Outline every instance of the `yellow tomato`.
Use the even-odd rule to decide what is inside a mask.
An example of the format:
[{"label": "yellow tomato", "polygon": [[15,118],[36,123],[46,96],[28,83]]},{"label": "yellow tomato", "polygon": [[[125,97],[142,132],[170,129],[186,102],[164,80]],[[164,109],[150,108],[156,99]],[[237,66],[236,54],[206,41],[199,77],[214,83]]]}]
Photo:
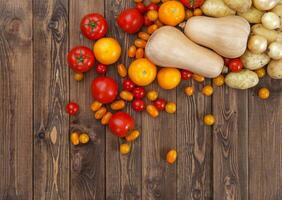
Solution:
[{"label": "yellow tomato", "polygon": [[129,144],[123,143],[125,144],[121,144],[120,147],[120,153],[123,154],[128,154],[129,153],[131,148]]},{"label": "yellow tomato", "polygon": [[168,102],[165,107],[166,112],[171,114],[175,113],[177,108],[175,107],[177,107],[175,103],[171,102]]},{"label": "yellow tomato", "polygon": [[129,77],[136,85],[141,86],[146,86],[153,82],[155,80],[157,72],[157,70],[156,66],[147,59],[143,58],[141,58],[132,62],[130,66],[129,65],[128,73]]},{"label": "yellow tomato", "polygon": [[167,25],[174,26],[175,26],[182,22],[185,18],[186,12],[185,14],[185,9],[182,3],[181,3],[177,1],[167,1],[160,6],[159,13],[159,18],[161,22]]},{"label": "yellow tomato", "polygon": [[257,74],[259,78],[261,78],[265,76],[266,74],[266,70],[263,68],[259,68],[261,69],[258,69],[255,71]]},{"label": "yellow tomato", "polygon": [[223,75],[219,75],[219,76],[213,79],[213,82],[215,85],[220,87],[220,86],[224,85],[225,81],[225,79]]},{"label": "yellow tomato", "polygon": [[265,88],[261,88],[258,93],[258,96],[262,99],[268,99],[270,95],[270,93],[269,89]]},{"label": "yellow tomato", "polygon": [[82,133],[81,135],[80,133],[79,139],[80,143],[84,144],[88,143],[90,139],[88,134],[86,133]]},{"label": "yellow tomato", "polygon": [[147,98],[151,101],[155,101],[158,97],[158,92],[154,90],[152,90],[147,93]]},{"label": "yellow tomato", "polygon": [[170,164],[172,164],[176,161],[177,157],[177,151],[173,149],[169,151],[166,156],[166,161]]},{"label": "yellow tomato", "polygon": [[79,140],[79,134],[76,132],[72,132],[74,133],[71,133],[70,139],[72,144],[74,145],[78,145],[80,141]]},{"label": "yellow tomato", "polygon": [[168,90],[177,87],[179,84],[181,80],[181,74],[179,70],[175,68],[162,68],[158,73],[157,77],[158,83],[159,84],[161,88]]},{"label": "yellow tomato", "polygon": [[74,75],[74,79],[77,81],[79,81],[83,80],[84,76],[83,73],[75,73]]},{"label": "yellow tomato", "polygon": [[150,21],[154,21],[158,19],[158,12],[155,10],[151,10],[147,12],[147,16]]},{"label": "yellow tomato", "polygon": [[213,115],[209,114],[209,115],[204,116],[204,123],[209,126],[211,126],[215,123],[215,119]]},{"label": "yellow tomato", "polygon": [[205,86],[202,90],[202,93],[207,96],[211,96],[213,93],[213,87],[210,85]]},{"label": "yellow tomato", "polygon": [[99,62],[103,64],[108,65],[115,63],[120,57],[121,53],[121,47],[119,43],[116,39],[112,38],[101,38],[103,39],[99,39],[94,45],[94,51],[95,57]]}]

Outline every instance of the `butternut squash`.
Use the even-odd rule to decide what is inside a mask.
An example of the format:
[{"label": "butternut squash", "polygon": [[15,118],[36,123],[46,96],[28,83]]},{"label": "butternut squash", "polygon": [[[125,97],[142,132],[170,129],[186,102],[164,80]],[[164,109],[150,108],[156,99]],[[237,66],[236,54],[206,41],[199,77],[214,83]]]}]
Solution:
[{"label": "butternut squash", "polygon": [[247,46],[248,38],[250,31],[250,26],[247,20],[239,16],[228,16],[220,18],[214,18],[203,16],[197,16],[189,19],[186,24],[184,31],[187,36],[193,41],[199,44],[212,49],[222,56],[229,58],[236,58],[241,56],[245,51]]},{"label": "butternut squash", "polygon": [[210,78],[217,77],[221,72],[223,68],[224,64],[223,58],[212,51],[206,48],[200,46],[189,40],[181,31],[176,28],[168,26],[164,26],[159,29],[153,33],[148,42],[145,49],[146,57],[155,64],[159,66],[166,67],[175,67],[188,70],[200,75]]}]

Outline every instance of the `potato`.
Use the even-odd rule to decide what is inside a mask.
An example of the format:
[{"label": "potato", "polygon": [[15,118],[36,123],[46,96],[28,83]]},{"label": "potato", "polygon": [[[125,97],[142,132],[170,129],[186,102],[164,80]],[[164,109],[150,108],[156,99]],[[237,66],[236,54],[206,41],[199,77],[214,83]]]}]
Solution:
[{"label": "potato", "polygon": [[250,8],[252,4],[252,0],[224,0],[224,2],[227,6],[233,10],[237,11],[238,12],[246,12],[249,8],[250,10]]},{"label": "potato", "polygon": [[271,10],[271,12],[275,13],[276,14],[280,17],[282,17],[282,5],[280,5],[282,4],[278,5]]},{"label": "potato", "polygon": [[270,61],[270,57],[265,54],[256,54],[251,52],[247,50],[241,58],[243,64],[246,69],[255,70],[263,67],[269,63]]},{"label": "potato", "polygon": [[282,59],[278,60],[272,60],[269,64],[267,68],[267,72],[270,77],[274,79],[282,79]]},{"label": "potato", "polygon": [[257,24],[252,26],[252,34],[263,36],[266,40],[267,38],[268,43],[270,43],[276,41],[282,42],[282,32],[277,31],[273,30],[266,29],[262,24]]},{"label": "potato", "polygon": [[239,89],[243,90],[251,88],[257,85],[259,81],[258,75],[254,72],[247,69],[245,69],[239,72],[232,72],[228,74],[225,78],[225,84],[232,88]]},{"label": "potato", "polygon": [[261,19],[264,13],[261,11],[253,7],[252,6],[249,10],[243,13],[240,13],[239,11],[238,15],[246,19],[249,23],[253,23],[258,24],[256,23],[261,23]]},{"label": "potato", "polygon": [[206,0],[202,6],[201,8],[204,14],[208,16],[217,17],[222,17],[231,15],[235,15],[235,11],[234,11],[227,6],[223,1],[224,0]]}]

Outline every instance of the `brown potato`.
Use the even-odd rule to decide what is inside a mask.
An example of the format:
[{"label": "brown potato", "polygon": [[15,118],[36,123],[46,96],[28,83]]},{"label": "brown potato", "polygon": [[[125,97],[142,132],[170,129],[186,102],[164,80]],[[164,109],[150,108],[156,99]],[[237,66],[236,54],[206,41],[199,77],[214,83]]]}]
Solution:
[{"label": "brown potato", "polygon": [[224,0],[206,0],[204,4],[203,4],[201,8],[204,14],[208,16],[217,17],[222,17],[231,15],[235,15],[235,11],[229,8],[223,1]]},{"label": "brown potato", "polygon": [[249,8],[250,10],[250,8],[252,4],[252,0],[224,0],[225,4],[230,8],[233,10],[234,10],[238,12],[246,12]]},{"label": "brown potato", "polygon": [[252,71],[245,69],[239,72],[232,72],[228,74],[225,78],[225,83],[230,87],[235,89],[239,89],[243,90],[251,88],[257,85],[259,81],[259,79],[256,73]]}]

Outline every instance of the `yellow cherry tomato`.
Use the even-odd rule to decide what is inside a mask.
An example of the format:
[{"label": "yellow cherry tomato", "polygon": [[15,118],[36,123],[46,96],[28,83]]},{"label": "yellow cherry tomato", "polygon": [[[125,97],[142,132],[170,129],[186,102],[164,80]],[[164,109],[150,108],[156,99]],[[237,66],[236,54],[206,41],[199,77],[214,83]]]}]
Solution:
[{"label": "yellow cherry tomato", "polygon": [[265,68],[262,68],[258,69],[255,71],[257,74],[259,78],[261,78],[265,76],[266,75],[266,71]]},{"label": "yellow cherry tomato", "polygon": [[140,132],[137,130],[132,131],[129,135],[128,134],[125,138],[128,143],[129,142],[136,140],[140,135]]},{"label": "yellow cherry tomato", "polygon": [[150,84],[155,80],[157,72],[157,70],[156,66],[147,59],[145,58],[141,58],[132,62],[130,66],[129,65],[128,73],[129,77],[136,85],[141,86],[146,86]]},{"label": "yellow cherry tomato", "polygon": [[94,101],[91,105],[91,109],[94,113],[95,112],[101,108],[102,107],[102,103],[98,102],[99,101]]},{"label": "yellow cherry tomato", "polygon": [[136,46],[133,45],[129,47],[128,52],[128,57],[132,58],[135,57],[136,53]]},{"label": "yellow cherry tomato", "polygon": [[148,100],[153,101],[155,101],[158,97],[158,92],[154,90],[152,90],[148,92],[147,95]]},{"label": "yellow cherry tomato", "polygon": [[174,26],[175,26],[184,21],[185,17],[185,9],[183,5],[183,4],[178,1],[167,1],[160,6],[159,11],[159,18],[162,23],[167,25]]},{"label": "yellow cherry tomato", "polygon": [[154,118],[158,117],[159,115],[159,113],[157,109],[154,105],[147,105],[146,110],[148,114]]},{"label": "yellow cherry tomato", "polygon": [[157,78],[159,86],[164,89],[169,90],[174,88],[178,86],[181,80],[181,74],[179,70],[175,68],[162,68],[158,73]]},{"label": "yellow cherry tomato", "polygon": [[144,32],[139,32],[138,35],[139,38],[146,41],[149,39],[150,35],[148,33]]},{"label": "yellow cherry tomato", "polygon": [[77,81],[79,81],[83,80],[84,76],[83,73],[75,73],[74,75],[74,79]]},{"label": "yellow cherry tomato", "polygon": [[72,144],[74,145],[78,145],[79,143],[79,134],[76,132],[72,132],[74,133],[71,133],[70,139]]},{"label": "yellow cherry tomato", "polygon": [[172,114],[176,112],[176,104],[173,102],[168,102],[165,107],[166,112]]},{"label": "yellow cherry tomato", "polygon": [[223,75],[219,75],[219,76],[213,79],[213,83],[217,86],[219,87],[224,85],[225,81],[225,79]]},{"label": "yellow cherry tomato", "polygon": [[128,101],[132,101],[134,97],[132,93],[128,91],[124,91],[126,90],[120,92],[120,96],[123,100]]},{"label": "yellow cherry tomato", "polygon": [[204,124],[210,126],[211,126],[215,123],[215,119],[213,115],[209,114],[207,115],[205,115],[204,118]]},{"label": "yellow cherry tomato", "polygon": [[128,154],[129,153],[131,148],[129,144],[123,143],[125,144],[121,144],[120,147],[120,153],[123,154]]},{"label": "yellow cherry tomato", "polygon": [[261,88],[258,93],[258,96],[262,99],[268,99],[270,95],[270,93],[269,89],[265,88]]},{"label": "yellow cherry tomato", "polygon": [[100,109],[96,111],[95,115],[95,119],[99,120],[103,118],[102,117],[106,114],[107,110],[105,107],[101,107]]},{"label": "yellow cherry tomato", "polygon": [[125,106],[125,101],[123,100],[117,100],[113,102],[110,106],[112,110],[120,110],[124,108]]},{"label": "yellow cherry tomato", "polygon": [[203,14],[202,10],[200,8],[196,8],[193,13],[194,16],[202,16]]},{"label": "yellow cherry tomato", "polygon": [[119,43],[116,39],[112,38],[100,38],[94,45],[94,53],[95,57],[99,62],[103,64],[108,65],[115,63],[120,58],[121,52],[121,47]]},{"label": "yellow cherry tomato", "polygon": [[211,96],[213,93],[213,87],[210,85],[205,86],[202,90],[202,93],[206,96]]},{"label": "yellow cherry tomato", "polygon": [[185,90],[185,94],[188,96],[192,96],[194,93],[194,88],[190,86],[188,87],[186,87]]},{"label": "yellow cherry tomato", "polygon": [[101,124],[104,125],[108,124],[111,117],[112,117],[112,113],[111,112],[107,112],[102,118],[101,120]]},{"label": "yellow cherry tomato", "polygon": [[81,133],[79,137],[79,139],[80,143],[84,144],[88,143],[90,139],[88,134],[86,133]]},{"label": "yellow cherry tomato", "polygon": [[118,74],[122,77],[123,77],[123,78],[127,76],[127,70],[124,64],[119,64],[117,67]]},{"label": "yellow cherry tomato", "polygon": [[173,149],[169,151],[166,156],[166,161],[170,164],[172,164],[176,161],[177,157],[177,151]]},{"label": "yellow cherry tomato", "polygon": [[147,28],[147,33],[150,34],[151,34],[158,29],[158,26],[155,24],[151,25]]},{"label": "yellow cherry tomato", "polygon": [[147,15],[147,16],[150,21],[154,21],[158,19],[158,11],[154,10],[149,10],[146,15]]}]

